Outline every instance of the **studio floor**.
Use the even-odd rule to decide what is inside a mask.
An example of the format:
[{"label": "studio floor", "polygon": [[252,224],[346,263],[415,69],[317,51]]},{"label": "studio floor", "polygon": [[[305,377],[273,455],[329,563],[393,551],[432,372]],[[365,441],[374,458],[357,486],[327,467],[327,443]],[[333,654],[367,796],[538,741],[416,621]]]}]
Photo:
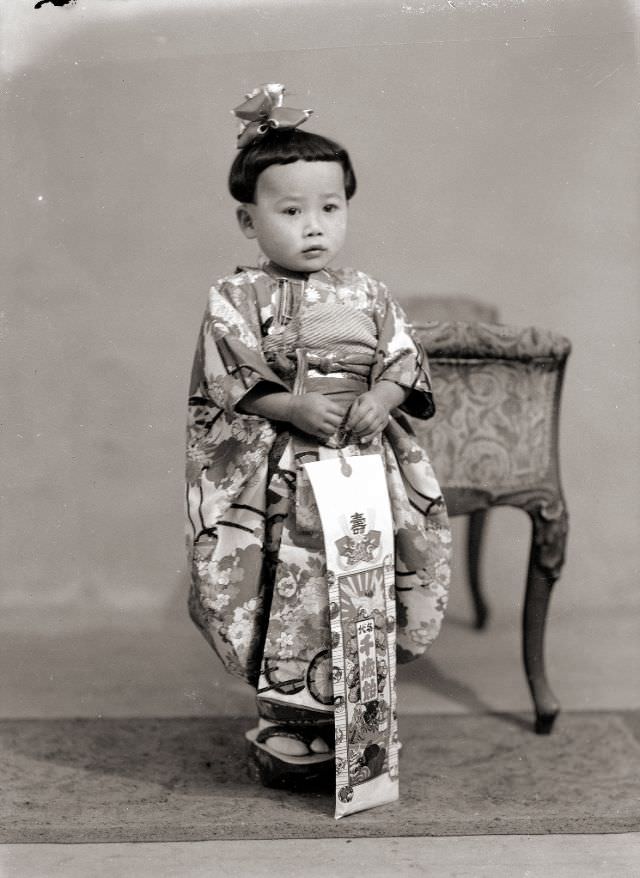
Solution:
[{"label": "studio floor", "polygon": [[[64,844],[17,844],[0,846],[0,875],[4,878],[72,878],[194,876],[277,876],[354,875],[519,878],[563,878],[593,876],[625,878],[640,874],[640,834],[487,835],[483,836],[313,839],[278,840],[275,828],[273,840],[230,840],[154,843]],[[1,719],[246,716],[252,713],[252,694],[245,685],[225,675],[212,652],[187,619],[181,594],[174,603],[145,625],[134,615],[102,611],[89,628],[67,614],[63,620],[53,611],[41,616],[5,613],[0,640],[0,715]],[[520,658],[519,621],[521,590],[506,580],[490,584],[492,619],[486,632],[473,631],[465,585],[455,587],[446,626],[428,657],[400,670],[400,715],[522,713],[531,709]],[[548,675],[566,713],[640,709],[640,688],[631,669],[640,666],[640,641],[637,637],[637,611],[582,605],[576,599],[576,588],[561,583],[551,605],[547,644]]]}]

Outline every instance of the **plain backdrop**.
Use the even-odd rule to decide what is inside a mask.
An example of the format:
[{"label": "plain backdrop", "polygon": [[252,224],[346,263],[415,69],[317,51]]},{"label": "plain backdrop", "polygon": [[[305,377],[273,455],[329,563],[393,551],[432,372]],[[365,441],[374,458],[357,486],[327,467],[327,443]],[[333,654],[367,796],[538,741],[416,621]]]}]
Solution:
[{"label": "plain backdrop", "polygon": [[[551,328],[573,340],[562,409],[562,473],[571,519],[568,559],[551,611],[570,615],[580,606],[638,609],[638,396],[638,145],[632,110],[637,74],[632,7],[612,0],[527,0],[508,2],[241,2],[88,2],[33,10],[21,3],[4,7],[3,72],[2,321],[2,609],[6,625],[26,625],[25,637],[105,625],[172,628],[175,613],[184,624],[186,589],[183,535],[183,446],[188,377],[208,285],[240,264],[254,264],[257,251],[238,231],[225,179],[235,150],[236,125],[229,112],[255,84],[285,82],[291,106],[315,108],[307,128],[341,140],[351,151],[360,186],[352,203],[348,244],[341,260],[384,280],[400,300],[443,293],[478,298],[497,305],[503,322]],[[520,596],[530,531],[525,515],[504,509],[492,517],[485,562],[488,580],[513,580]],[[609,639],[617,649],[615,631],[589,632]]]}]

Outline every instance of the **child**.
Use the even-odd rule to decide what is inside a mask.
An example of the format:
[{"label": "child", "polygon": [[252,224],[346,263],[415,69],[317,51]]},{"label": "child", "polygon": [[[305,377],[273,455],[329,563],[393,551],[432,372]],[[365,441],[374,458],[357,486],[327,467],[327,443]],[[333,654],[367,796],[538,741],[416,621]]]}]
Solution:
[{"label": "child", "polygon": [[[415,443],[407,416],[429,419],[434,411],[426,362],[401,309],[381,284],[358,270],[329,268],[345,241],[349,201],[357,187],[348,152],[331,140],[297,129],[310,113],[282,107],[283,86],[267,85],[255,90],[235,112],[245,123],[228,180],[242,233],[257,242],[265,257],[257,268],[241,268],[212,287],[193,366],[189,405],[187,468],[188,539],[192,574],[189,612],[228,669],[257,687],[258,727],[247,734],[253,771],[266,784],[307,788],[343,773],[350,780],[337,791],[340,803],[350,802],[355,785],[392,771],[398,746],[395,734],[395,657],[388,653],[395,640],[399,662],[417,658],[437,635],[446,603],[449,569],[450,534],[441,493],[424,450]],[[383,603],[370,613],[377,663],[372,665],[353,624],[343,629],[328,588],[337,581],[327,564],[322,525],[304,464],[339,457],[343,466],[361,454],[382,459],[384,502],[390,502],[392,529],[391,581],[395,578],[395,608],[385,616]],[[372,557],[380,535],[356,512],[343,546]],[[348,721],[334,729],[334,711],[344,711],[345,693],[349,702]],[[374,675],[367,698],[362,676],[367,666]],[[340,667],[335,664],[341,632],[346,644]],[[347,757],[336,758],[335,740]],[[349,664],[347,639],[353,647]]]}]

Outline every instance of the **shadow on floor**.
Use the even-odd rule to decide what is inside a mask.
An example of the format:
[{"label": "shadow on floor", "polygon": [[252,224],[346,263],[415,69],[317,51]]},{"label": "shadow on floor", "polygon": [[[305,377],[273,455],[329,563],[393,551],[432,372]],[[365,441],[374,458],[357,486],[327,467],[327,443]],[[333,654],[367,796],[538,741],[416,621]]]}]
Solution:
[{"label": "shadow on floor", "polygon": [[[495,710],[478,696],[475,690],[462,681],[443,672],[433,659],[425,657],[419,660],[420,670],[419,674],[412,668],[411,683],[423,685],[427,690],[456,702],[472,713],[479,714],[496,714]],[[525,730],[533,730],[532,721],[518,713],[500,712],[499,717],[506,722]]]}]

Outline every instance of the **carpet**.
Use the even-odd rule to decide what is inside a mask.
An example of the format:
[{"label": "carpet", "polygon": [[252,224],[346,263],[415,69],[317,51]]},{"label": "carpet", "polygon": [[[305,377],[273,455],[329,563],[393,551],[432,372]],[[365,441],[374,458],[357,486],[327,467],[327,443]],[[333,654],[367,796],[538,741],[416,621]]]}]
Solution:
[{"label": "carpet", "polygon": [[0,842],[136,842],[235,839],[623,832],[640,830],[640,712],[562,714],[551,737],[533,735],[529,718],[512,715],[412,716],[399,718],[403,748],[400,764],[401,793],[400,802],[334,821],[332,795],[325,793],[296,794],[262,788],[246,777],[243,732],[253,721],[221,718],[8,720],[0,723]]}]

